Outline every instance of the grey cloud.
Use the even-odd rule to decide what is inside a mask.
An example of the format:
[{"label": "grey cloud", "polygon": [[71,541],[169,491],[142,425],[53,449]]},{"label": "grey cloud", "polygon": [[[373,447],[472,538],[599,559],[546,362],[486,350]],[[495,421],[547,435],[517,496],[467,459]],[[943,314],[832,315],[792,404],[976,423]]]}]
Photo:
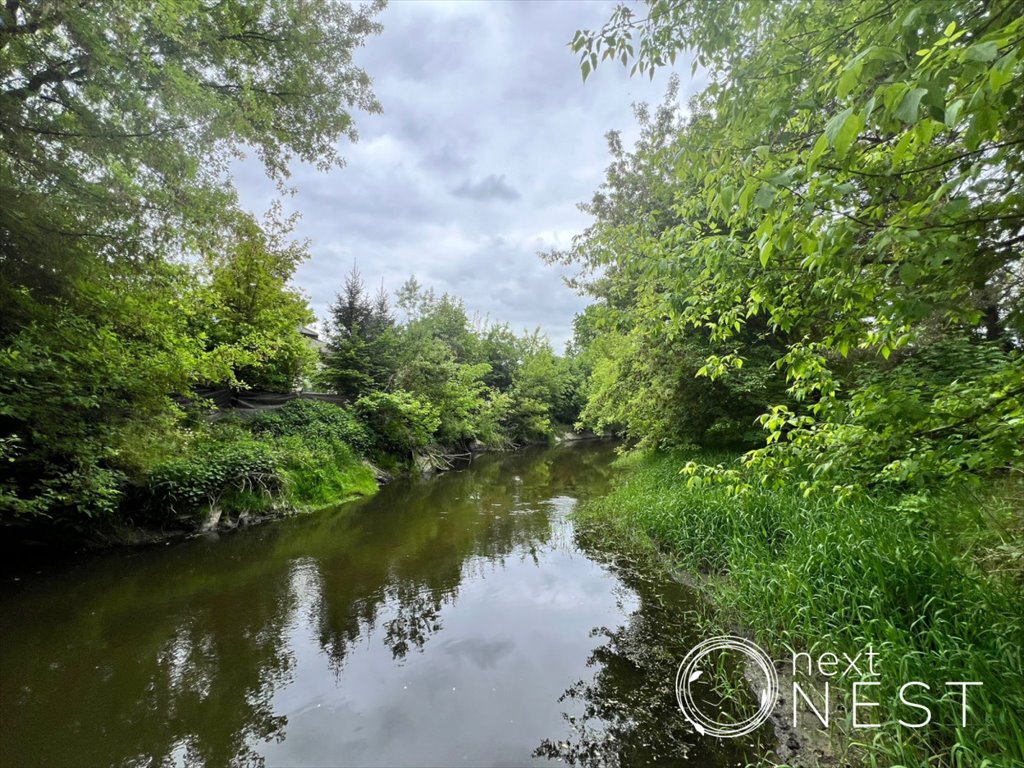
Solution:
[{"label": "grey cloud", "polygon": [[[590,197],[602,180],[608,157],[604,133],[617,128],[628,146],[637,133],[630,106],[637,101],[660,102],[669,73],[631,80],[622,69],[606,63],[582,83],[576,58],[566,47],[576,29],[601,27],[618,0],[587,3],[461,3],[393,2],[380,17],[385,31],[354,54],[357,62],[372,76],[383,115],[355,114],[360,142],[339,146],[347,166],[325,174],[297,162],[291,172],[297,195],[284,199],[285,209],[302,213],[296,235],[310,240],[312,258],[300,267],[296,280],[322,318],[355,259],[366,281],[393,291],[413,272],[423,284],[463,297],[469,310],[520,329],[541,326],[559,347],[571,336],[571,319],[587,302],[561,283],[562,269],[541,262],[536,253],[557,244],[562,247],[589,222],[575,204]],[[242,205],[261,213],[277,195],[254,159],[234,168]],[[684,84],[689,80],[689,61],[679,60]],[[682,103],[700,82],[683,88]]]},{"label": "grey cloud", "polygon": [[452,194],[459,197],[480,201],[499,200],[512,201],[520,198],[521,194],[506,181],[504,175],[489,174],[478,181],[474,183],[467,179],[452,190]]}]

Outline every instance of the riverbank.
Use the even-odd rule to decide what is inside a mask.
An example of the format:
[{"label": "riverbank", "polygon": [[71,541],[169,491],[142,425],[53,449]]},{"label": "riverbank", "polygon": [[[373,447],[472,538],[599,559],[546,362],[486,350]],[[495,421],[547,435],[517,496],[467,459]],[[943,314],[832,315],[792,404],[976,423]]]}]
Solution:
[{"label": "riverbank", "polygon": [[[376,494],[380,487],[403,475],[431,475],[464,466],[481,452],[506,452],[520,448],[507,442],[489,445],[476,441],[467,447],[447,448],[432,444],[410,449],[401,438],[405,422],[364,419],[350,409],[314,400],[293,400],[277,410],[266,411],[248,419],[230,417],[211,422],[194,416],[179,428],[137,438],[138,446],[125,461],[133,470],[124,473],[118,501],[103,518],[91,518],[87,527],[68,527],[37,520],[8,529],[2,547],[7,559],[28,560],[74,552],[124,546],[153,546],[200,536],[226,533],[300,514],[316,512]],[[591,433],[575,433],[568,426],[556,425],[548,442],[530,441],[526,445],[557,444],[599,439]]]},{"label": "riverbank", "polygon": [[[821,764],[897,764],[909,766],[1015,766],[1024,761],[1024,695],[1021,687],[1024,622],[1019,595],[1024,584],[1020,482],[1007,481],[982,493],[918,494],[844,502],[820,495],[806,498],[796,490],[759,487],[738,498],[722,485],[689,485],[678,469],[688,460],[714,464],[737,461],[732,455],[634,454],[618,460],[628,474],[612,493],[581,506],[579,520],[600,526],[631,545],[667,556],[671,565],[693,575],[692,581],[718,608],[707,631],[720,634],[741,628],[778,660],[791,660],[793,652],[855,654],[870,647],[881,652],[881,707],[870,711],[879,728],[853,730],[848,686],[836,685],[838,724],[829,756],[822,751]],[[917,722],[919,711],[893,705],[901,682],[925,681],[940,699],[926,728],[901,727],[899,718]],[[967,728],[960,727],[958,699],[944,688],[945,681],[979,681],[983,685],[971,690]],[[794,764],[813,765],[819,761],[813,749],[779,754]],[[783,674],[783,696],[788,702],[791,691]]]}]

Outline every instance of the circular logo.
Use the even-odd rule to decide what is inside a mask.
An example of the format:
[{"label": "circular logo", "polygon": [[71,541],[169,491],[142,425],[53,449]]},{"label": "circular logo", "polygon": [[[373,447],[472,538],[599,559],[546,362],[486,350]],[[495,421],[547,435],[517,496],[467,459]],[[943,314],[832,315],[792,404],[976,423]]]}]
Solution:
[{"label": "circular logo", "polygon": [[[755,644],[743,638],[732,636],[719,636],[704,641],[691,649],[680,665],[676,677],[676,694],[679,707],[686,718],[700,734],[723,738],[732,738],[746,735],[754,731],[769,718],[778,698],[778,677],[772,661],[764,651]],[[760,693],[758,711],[747,719],[737,722],[721,723],[701,712],[691,693],[691,686],[704,673],[698,666],[705,657],[720,650],[729,650],[741,652],[749,658],[764,675],[766,686]]]}]

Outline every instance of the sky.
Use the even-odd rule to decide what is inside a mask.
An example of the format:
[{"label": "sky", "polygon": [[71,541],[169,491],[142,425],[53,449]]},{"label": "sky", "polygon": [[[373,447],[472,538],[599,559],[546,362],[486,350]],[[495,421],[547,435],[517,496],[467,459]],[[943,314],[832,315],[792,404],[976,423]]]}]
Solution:
[{"label": "sky", "polygon": [[[539,251],[565,247],[590,221],[576,206],[589,199],[602,181],[608,158],[606,131],[620,130],[628,145],[637,132],[631,106],[635,102],[660,103],[670,72],[632,79],[623,67],[606,63],[583,84],[576,57],[567,46],[577,28],[599,28],[614,10],[614,1],[529,2],[393,0],[379,18],[385,30],[356,53],[355,60],[371,77],[384,114],[354,113],[360,141],[340,144],[346,166],[325,173],[300,163],[293,164],[290,183],[298,191],[283,201],[285,210],[302,214],[294,234],[310,241],[311,258],[300,267],[295,278],[322,319],[354,262],[373,291],[382,282],[391,294],[413,273],[422,285],[463,298],[470,313],[510,324],[515,331],[540,327],[560,350],[571,336],[572,317],[588,302],[561,282],[565,269],[543,263]],[[254,158],[239,163],[233,172],[243,206],[260,216],[279,195]],[[693,92],[688,66],[682,64],[682,101]]]}]

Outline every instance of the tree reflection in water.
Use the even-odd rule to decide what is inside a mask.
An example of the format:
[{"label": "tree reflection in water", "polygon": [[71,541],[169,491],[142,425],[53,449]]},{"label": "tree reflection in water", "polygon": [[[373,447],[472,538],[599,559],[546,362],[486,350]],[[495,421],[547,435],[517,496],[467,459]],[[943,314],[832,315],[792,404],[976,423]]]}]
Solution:
[{"label": "tree reflection in water", "polygon": [[[635,764],[695,750],[668,702],[678,651],[653,639],[687,634],[661,598],[678,607],[687,597],[633,575],[617,579],[587,557],[561,518],[581,495],[607,487],[612,449],[606,445],[482,457],[469,469],[426,480],[397,481],[372,499],[221,538],[141,551],[111,553],[20,579],[0,599],[0,635],[4,640],[0,698],[0,765],[260,765],[269,753],[279,762],[424,762],[422,752],[382,752],[412,734],[442,758],[465,747],[521,764],[550,723],[558,723],[557,692],[578,673],[593,642],[585,633],[599,615],[618,623],[615,590],[640,607],[591,654],[595,676],[568,693],[584,706],[576,713],[580,738],[569,749],[557,738],[534,758],[557,755],[581,763]],[[475,718],[472,732],[442,725],[467,713]],[[402,696],[403,683],[419,685],[419,699]],[[458,695],[446,676],[459,676]],[[434,651],[433,639],[447,635]]]},{"label": "tree reflection in water", "polygon": [[698,627],[708,622],[699,615],[708,608],[695,600],[692,590],[651,567],[643,567],[625,559],[599,531],[576,530],[578,546],[594,559],[605,562],[639,598],[638,607],[618,629],[594,628],[592,636],[605,638],[589,656],[587,666],[595,671],[591,679],[577,681],[559,699],[583,714],[562,714],[574,735],[568,739],[544,739],[533,755],[581,766],[702,766],[745,765],[765,753],[764,746],[773,744],[770,726],[764,726],[751,740],[721,741],[698,735],[684,718],[676,703],[675,680],[679,663],[700,638]]}]

